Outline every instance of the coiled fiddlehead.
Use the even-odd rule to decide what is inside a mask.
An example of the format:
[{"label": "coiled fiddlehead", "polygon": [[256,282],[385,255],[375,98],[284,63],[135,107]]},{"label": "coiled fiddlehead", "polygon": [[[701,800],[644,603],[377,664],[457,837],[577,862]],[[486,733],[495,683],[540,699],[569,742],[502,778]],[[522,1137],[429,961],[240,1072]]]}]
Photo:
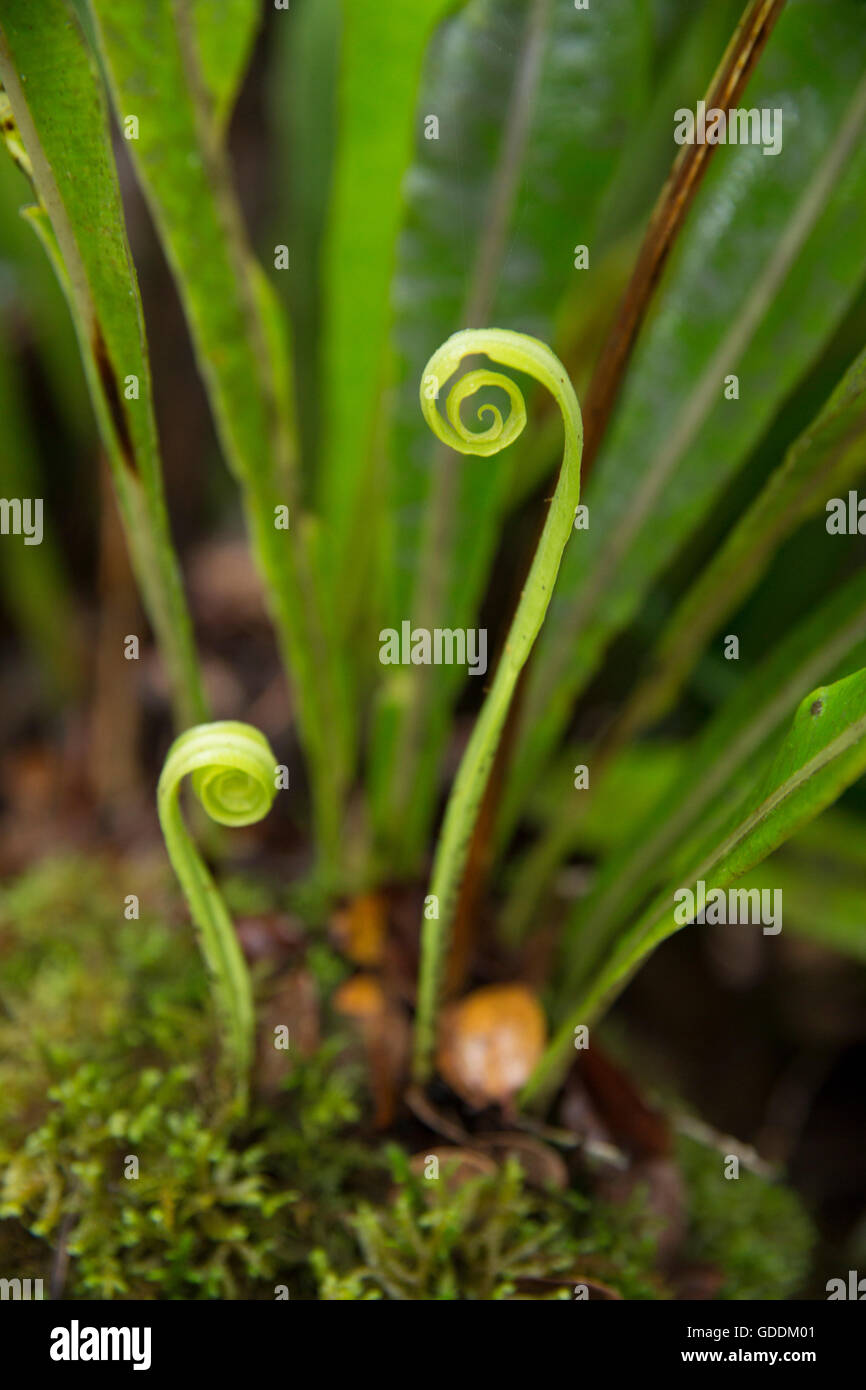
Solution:
[{"label": "coiled fiddlehead", "polygon": [[234,1074],[239,1107],[244,1108],[254,1044],[254,1009],[249,973],[225,904],[186,827],[180,805],[182,779],[191,774],[193,790],[208,816],[222,825],[238,827],[256,823],[268,813],[274,800],[276,760],[265,737],[256,728],[240,722],[222,721],[195,726],[177,737],[169,751],[159,779],[157,797],[158,813],[169,857],[187,900],[198,931],[201,950],[209,971],[216,1007],[225,1032],[225,1047]]},{"label": "coiled fiddlehead", "polygon": [[[483,353],[498,363],[526,374],[551,391],[562,413],[565,435],[564,453],[557,486],[521,597],[490,689],[466,749],[449,798],[435,856],[429,892],[438,899],[439,919],[425,919],[422,927],[421,962],[415,1032],[414,1072],[417,1081],[426,1081],[432,1068],[437,1009],[458,893],[477,816],[517,680],[544,620],[579,499],[583,431],[579,403],[564,367],[546,345],[529,336],[507,330],[489,329],[459,331],[433,354],[421,379],[421,409],[432,430],[443,443],[462,452],[488,456],[497,453],[518,438],[526,422],[525,404],[519,388],[511,378],[486,367],[470,371],[453,386],[446,397],[444,419],[436,405],[439,393],[467,355]],[[510,409],[506,417],[490,403],[479,408],[477,417],[490,420],[486,429],[474,433],[463,424],[460,412],[464,400],[484,386],[497,386],[508,394]]]}]

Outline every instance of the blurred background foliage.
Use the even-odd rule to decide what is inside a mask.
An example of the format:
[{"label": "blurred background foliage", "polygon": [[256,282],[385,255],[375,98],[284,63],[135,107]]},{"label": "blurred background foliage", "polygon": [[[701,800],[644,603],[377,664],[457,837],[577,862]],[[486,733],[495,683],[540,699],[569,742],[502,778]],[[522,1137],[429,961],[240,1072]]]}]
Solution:
[{"label": "blurred background foliage", "polygon": [[[381,668],[376,634],[384,626],[489,627],[492,649],[505,631],[561,454],[559,423],[529,386],[530,426],[507,456],[479,463],[447,454],[429,435],[417,405],[418,384],[428,355],[457,327],[495,323],[549,340],[584,395],[674,154],[672,111],[702,98],[743,9],[738,0],[608,0],[581,26],[571,0],[418,0],[411,7],[299,0],[284,13],[250,0],[194,0],[201,73],[249,237],[242,258],[268,344],[264,357],[233,327],[219,264],[236,269],[218,230],[204,237],[208,168],[198,201],[184,203],[184,141],[195,126],[189,94],[159,48],[145,61],[148,19],[164,24],[169,9],[77,0],[73,6],[124,104],[123,77],[153,126],[138,147],[114,129],[112,143],[146,326],[166,497],[211,713],[258,724],[291,769],[293,795],[232,853],[291,880],[309,864],[308,729],[333,730],[318,757],[345,807],[343,887],[424,879],[439,809],[481,692],[454,667]],[[788,0],[742,102],[783,111],[784,150],[771,159],[757,146],[719,147],[662,276],[584,494],[591,526],[573,537],[522,699],[508,782],[496,808],[494,872],[477,931],[482,961],[502,950],[536,981],[549,971],[554,937],[607,940],[647,902],[695,831],[712,830],[761,780],[802,697],[866,665],[863,536],[827,536],[823,506],[866,473],[866,21],[864,0]],[[170,679],[150,642],[136,664],[118,659],[125,633],[145,631],[69,311],[43,247],[18,211],[32,193],[19,167],[0,160],[0,412],[5,496],[45,496],[46,537],[39,548],[2,543],[3,869],[9,879],[60,846],[139,853],[156,835],[151,791],[172,727]],[[704,928],[669,941],[631,988],[612,1024],[627,1020],[648,1084],[670,1085],[710,1119],[786,1162],[819,1217],[830,1271],[863,1231],[863,1114],[866,790],[860,782],[743,882],[784,889],[784,940]],[[315,679],[289,693],[244,535],[241,501],[272,466],[244,388],[246,364],[280,382],[293,506],[333,654],[333,721],[316,711]],[[581,804],[572,769],[592,767],[592,795]],[[724,659],[725,634],[738,634],[740,660]],[[725,400],[721,382],[737,373],[740,398]],[[273,268],[279,245],[290,249],[290,269]],[[589,247],[588,269],[575,269],[577,246]],[[122,43],[139,22],[139,49]]]}]

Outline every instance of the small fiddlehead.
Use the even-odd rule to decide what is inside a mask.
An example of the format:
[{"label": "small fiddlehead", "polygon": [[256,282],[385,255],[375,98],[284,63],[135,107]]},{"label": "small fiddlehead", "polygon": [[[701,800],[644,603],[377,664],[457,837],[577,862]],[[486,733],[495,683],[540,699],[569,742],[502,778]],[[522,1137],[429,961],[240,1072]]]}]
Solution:
[{"label": "small fiddlehead", "polygon": [[256,823],[269,812],[274,798],[276,760],[265,737],[256,728],[240,722],[224,721],[194,726],[179,736],[170,748],[160,776],[157,795],[158,813],[168,853],[198,929],[201,950],[210,974],[217,1011],[225,1031],[226,1051],[234,1074],[239,1105],[244,1107],[254,1044],[254,1008],[249,974],[228,910],[187,829],[180,806],[180,790],[184,778],[191,775],[193,790],[206,813],[219,824],[237,827]]},{"label": "small fiddlehead", "polygon": [[[459,331],[434,353],[423,372],[420,395],[422,411],[430,427],[442,442],[462,452],[488,456],[497,453],[518,438],[527,420],[522,394],[512,378],[488,368],[473,369],[452,386],[446,397],[444,418],[437,407],[439,393],[467,355],[485,354],[498,363],[528,375],[552,392],[561,412],[565,431],[564,453],[557,486],[521,597],[490,689],[466,749],[449,798],[435,856],[429,892],[438,902],[438,918],[424,918],[422,934],[414,1065],[416,1080],[425,1081],[431,1072],[438,1005],[456,903],[471,837],[515,686],[543,622],[579,500],[583,431],[579,405],[566,370],[548,347],[531,337],[505,329]],[[480,420],[488,419],[487,428],[473,433],[461,420],[461,406],[470,395],[487,386],[500,387],[508,396],[510,409],[505,419],[496,405],[484,404],[477,411]]]}]

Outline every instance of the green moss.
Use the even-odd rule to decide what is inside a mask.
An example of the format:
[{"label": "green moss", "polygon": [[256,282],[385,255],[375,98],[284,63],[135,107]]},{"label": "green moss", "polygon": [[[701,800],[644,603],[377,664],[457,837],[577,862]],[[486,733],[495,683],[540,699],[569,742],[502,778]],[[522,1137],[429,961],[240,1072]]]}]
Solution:
[{"label": "green moss", "polygon": [[66,1244],[73,1261],[73,1293],[97,1297],[232,1298],[258,1279],[271,1278],[279,1267],[281,1223],[274,1219],[295,1195],[268,1175],[265,1150],[255,1145],[239,1151],[230,1146],[228,1135],[207,1127],[196,1104],[192,1076],[187,1068],[146,1069],[136,1077],[95,1064],[85,1064],[50,1093],[47,1117],[10,1161],[4,1175],[1,1214],[18,1216],[34,1234],[53,1239],[64,1216],[71,1227]]},{"label": "green moss", "polygon": [[395,1187],[388,1202],[377,1207],[362,1202],[348,1220],[362,1254],[362,1262],[339,1274],[321,1249],[312,1254],[322,1300],[384,1299],[437,1300],[572,1299],[575,1285],[586,1280],[607,1283],[628,1298],[659,1298],[661,1289],[653,1275],[655,1241],[630,1205],[617,1208],[591,1202],[578,1193],[541,1192],[527,1185],[519,1165],[511,1159],[494,1175],[475,1177],[458,1184],[450,1180],[445,1166],[435,1182],[413,1175],[401,1150],[390,1150]]},{"label": "green moss", "polygon": [[[199,1066],[212,1047],[214,1036],[206,981],[190,930],[184,923],[169,926],[176,907],[163,866],[147,862],[119,867],[111,861],[69,857],[48,861],[0,893],[0,974],[4,1007],[0,1013],[0,1119],[5,1134],[32,1120],[32,1109],[55,1084],[70,1076],[78,1063],[104,1056],[125,1058],[127,1067],[159,1057]],[[141,919],[126,920],[123,900],[133,892],[139,897]]]},{"label": "green moss", "polygon": [[[20,1224],[54,1246],[61,1238],[72,1258],[66,1292],[73,1297],[272,1298],[277,1281],[312,1287],[306,1263],[309,1246],[321,1240],[331,1201],[352,1190],[352,1173],[375,1162],[342,1136],[358,1119],[357,1077],[339,1062],[339,1039],[332,1040],[313,1058],[296,1061],[284,1098],[253,1115],[243,1132],[230,1126],[222,1098],[209,1084],[216,1037],[207,987],[191,930],[182,920],[174,928],[154,913],[174,910],[162,869],[125,865],[120,885],[115,865],[100,861],[61,860],[45,865],[2,894],[0,914],[4,1012],[0,1018],[0,1089],[2,1093],[0,1240],[6,1249],[19,1239]],[[125,921],[122,900],[133,888],[141,897],[142,919]]]},{"label": "green moss", "polygon": [[687,1183],[690,1219],[688,1253],[697,1262],[709,1264],[724,1272],[725,1280],[715,1297],[730,1300],[782,1300],[798,1294],[806,1280],[815,1235],[811,1222],[795,1194],[780,1184],[770,1182],[741,1165],[737,1180],[724,1178],[722,1154],[684,1136],[678,1143],[678,1158]]},{"label": "green moss", "polygon": [[[44,864],[0,894],[0,1166],[0,1262],[45,1278],[61,1245],[70,1256],[64,1296],[79,1298],[274,1298],[276,1285],[287,1285],[292,1299],[572,1299],[576,1283],[601,1283],[631,1300],[671,1297],[656,1269],[656,1223],[640,1191],[626,1204],[604,1204],[580,1191],[542,1192],[530,1186],[514,1163],[457,1187],[444,1168],[437,1183],[413,1175],[401,1148],[379,1145],[361,1132],[364,1072],[329,1024],[325,1043],[310,1057],[295,1057],[280,1095],[257,1104],[239,1129],[212,1083],[217,1037],[206,980],[191,930],[162,863],[67,859]],[[791,1194],[744,1171],[737,1183],[724,1181],[719,1153],[683,1139],[678,1155],[687,1179],[690,1222],[686,1258],[724,1270],[723,1298],[783,1298],[795,1290],[805,1269],[811,1232]],[[323,998],[345,973],[345,964],[320,940],[312,943],[306,960]],[[141,920],[124,919],[124,898],[134,891],[141,900]]]}]

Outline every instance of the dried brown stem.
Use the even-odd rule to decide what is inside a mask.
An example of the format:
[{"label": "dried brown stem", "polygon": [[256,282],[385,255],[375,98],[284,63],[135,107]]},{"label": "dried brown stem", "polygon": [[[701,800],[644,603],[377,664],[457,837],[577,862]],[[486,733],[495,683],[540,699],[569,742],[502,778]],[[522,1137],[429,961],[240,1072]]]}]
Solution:
[{"label": "dried brown stem", "polygon": [[[597,362],[583,407],[584,431],[583,478],[585,482],[610,419],[637,336],[673,246],[717,147],[714,143],[695,143],[681,148],[655,206],[631,276]],[[785,4],[785,0],[750,0],[706,93],[706,107],[732,108],[743,92]]]}]

